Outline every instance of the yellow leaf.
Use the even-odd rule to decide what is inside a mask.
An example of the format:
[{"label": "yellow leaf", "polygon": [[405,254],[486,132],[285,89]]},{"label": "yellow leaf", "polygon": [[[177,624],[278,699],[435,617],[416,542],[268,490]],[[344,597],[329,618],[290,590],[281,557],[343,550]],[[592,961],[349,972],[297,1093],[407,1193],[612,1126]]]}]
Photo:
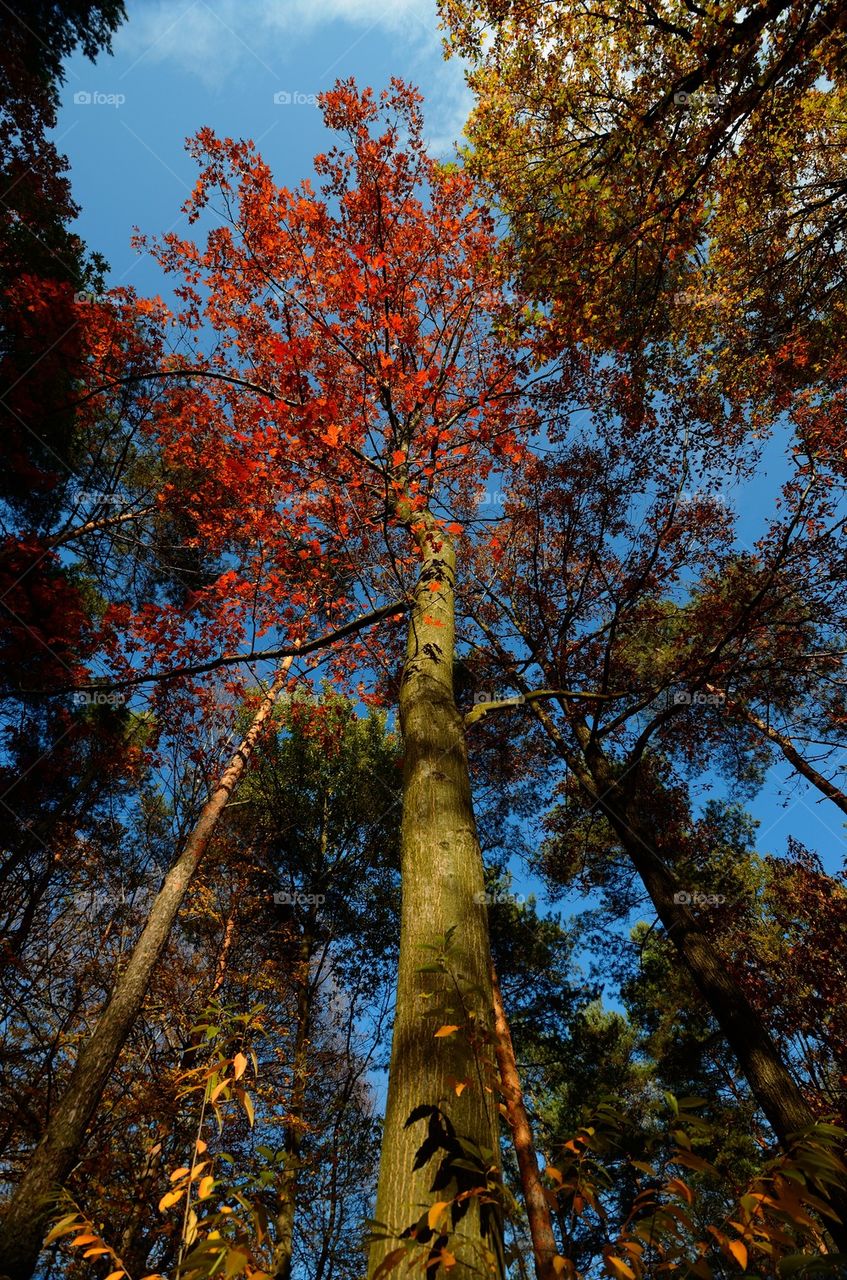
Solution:
[{"label": "yellow leaf", "polygon": [[572,1263],[560,1255],[556,1255],[553,1259],[552,1263],[554,1274],[558,1276],[570,1277],[573,1273]]},{"label": "yellow leaf", "polygon": [[242,1076],[247,1066],[247,1058],[243,1053],[238,1052],[233,1060],[234,1074],[234,1079],[237,1080]]},{"label": "yellow leaf", "polygon": [[45,1239],[45,1244],[53,1243],[57,1239],[74,1231],[78,1231],[83,1225],[79,1220],[79,1215],[75,1212],[58,1221],[51,1230]]},{"label": "yellow leaf", "polygon": [[210,1174],[201,1179],[198,1188],[198,1195],[200,1199],[205,1199],[210,1195],[214,1185],[214,1177]]},{"label": "yellow leaf", "polygon": [[441,1038],[446,1037],[454,1033],[460,1029],[458,1026],[448,1024],[439,1028],[434,1034],[434,1038]]},{"label": "yellow leaf", "polygon": [[747,1269],[748,1251],[745,1245],[740,1241],[735,1240],[728,1243],[728,1249],[731,1254],[739,1264],[743,1271]]},{"label": "yellow leaf", "polygon": [[221,1093],[228,1089],[231,1082],[227,1079],[224,1079],[217,1084],[210,1095],[210,1101],[214,1103]]},{"label": "yellow leaf", "polygon": [[158,1207],[160,1212],[164,1212],[178,1202],[185,1193],[185,1189],[167,1192],[161,1199]]},{"label": "yellow leaf", "polygon": [[428,1209],[427,1220],[428,1225],[431,1230],[435,1229],[444,1212],[449,1207],[450,1201],[440,1201],[435,1203]]},{"label": "yellow leaf", "polygon": [[635,1280],[635,1274],[631,1267],[622,1260],[611,1255],[607,1255],[604,1260],[606,1267],[610,1274],[620,1280]]},{"label": "yellow leaf", "polygon": [[466,1081],[458,1081],[455,1086],[455,1091],[456,1095],[460,1097],[462,1093],[467,1086],[468,1082]]},{"label": "yellow leaf", "polygon": [[254,1122],[254,1108],[252,1100],[248,1093],[244,1092],[242,1099],[242,1102],[250,1124],[252,1128]]},{"label": "yellow leaf", "polygon": [[188,1167],[184,1166],[177,1169],[170,1176],[170,1180],[172,1183],[190,1172]]},{"label": "yellow leaf", "polygon": [[208,1148],[206,1142],[199,1138],[195,1144],[197,1153],[204,1153]]}]

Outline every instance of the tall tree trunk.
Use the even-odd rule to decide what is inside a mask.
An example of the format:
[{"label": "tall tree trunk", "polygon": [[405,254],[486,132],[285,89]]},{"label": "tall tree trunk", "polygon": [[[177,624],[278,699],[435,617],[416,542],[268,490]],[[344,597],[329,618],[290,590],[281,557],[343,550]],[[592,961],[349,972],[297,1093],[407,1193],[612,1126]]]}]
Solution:
[{"label": "tall tree trunk", "polygon": [[117,1058],[142,1007],[150,979],[166,945],[170,931],[193,876],[207,848],[221,814],[243,774],[252,751],[272,711],[293,659],[284,659],[251,724],[199,818],[180,855],[166,877],[124,971],[119,976],[109,1002],[91,1036],[81,1050],[64,1094],[57,1106],[0,1223],[0,1263],[4,1280],[30,1280],[37,1262],[53,1196],[76,1162],[88,1125],[95,1112]]},{"label": "tall tree trunk", "polygon": [[531,1127],[525,1104],[509,1026],[496,973],[492,966],[492,982],[494,1005],[494,1043],[507,1117],[511,1130],[531,1239],[537,1280],[556,1280],[557,1276],[554,1261],[558,1252],[552,1227],[550,1209],[541,1180]]},{"label": "tall tree trunk", "polygon": [[[498,1111],[494,1094],[490,1039],[493,1002],[482,862],[473,814],[464,729],[453,694],[455,552],[450,539],[422,514],[415,530],[422,562],[413,604],[399,703],[404,749],[403,810],[401,841],[402,894],[401,933],[396,1009],[375,1219],[390,1238],[373,1240],[369,1261],[370,1278],[400,1245],[400,1234],[414,1227],[436,1201],[448,1201],[458,1192],[455,1180],[436,1191],[429,1190],[446,1152],[440,1149],[415,1170],[416,1154],[428,1133],[426,1119],[406,1124],[417,1107],[439,1108],[460,1136],[481,1148],[493,1169],[498,1169]],[[449,1233],[448,1248],[458,1261],[450,1273],[453,1280],[503,1275],[500,1211],[488,1204],[481,1215],[478,1196],[468,1199],[468,1212],[452,1227],[448,1210],[438,1224]],[[446,971],[422,972],[423,967],[433,967],[451,929]],[[435,1036],[446,1025],[460,1028],[452,1033]]]},{"label": "tall tree trunk", "polygon": [[[637,786],[634,800],[628,803],[603,751],[594,743],[584,722],[574,724],[587,768],[579,773],[583,787],[604,812],[647,891],[673,945],[691,975],[695,986],[717,1021],[757,1101],[783,1148],[790,1151],[790,1137],[815,1123],[816,1117],[779,1053],[761,1017],[728,972],[724,960],[686,905],[676,899],[680,889],[675,877],[656,848],[646,817],[638,811]],[[847,1192],[835,1190],[826,1196],[842,1224],[827,1219],[825,1225],[840,1251],[847,1254]]]}]

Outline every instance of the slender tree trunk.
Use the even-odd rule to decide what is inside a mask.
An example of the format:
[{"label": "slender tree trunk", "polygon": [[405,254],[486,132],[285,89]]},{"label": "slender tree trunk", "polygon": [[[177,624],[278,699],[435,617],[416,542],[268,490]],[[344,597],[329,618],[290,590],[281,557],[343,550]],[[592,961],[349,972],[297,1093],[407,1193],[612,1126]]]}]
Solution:
[{"label": "slender tree trunk", "polygon": [[[406,1124],[416,1107],[436,1107],[448,1117],[457,1135],[478,1145],[493,1170],[498,1171],[498,1111],[491,1085],[490,1037],[493,1002],[482,862],[472,807],[464,729],[453,694],[455,553],[449,538],[419,513],[417,539],[423,564],[414,597],[399,703],[404,746],[401,937],[395,1021],[375,1218],[389,1238],[373,1240],[368,1271],[370,1278],[434,1203],[448,1201],[458,1192],[455,1181],[434,1192],[430,1187],[446,1153],[438,1150],[416,1170],[414,1160],[428,1133],[426,1119]],[[503,1275],[500,1212],[472,1197],[466,1214],[452,1227],[448,1210],[438,1224],[449,1236],[447,1247],[457,1260],[450,1280]],[[422,972],[423,966],[433,967],[451,929],[446,972]],[[435,1036],[446,1025],[460,1028],[452,1033]]]},{"label": "slender tree trunk", "polygon": [[[649,825],[637,809],[637,803],[626,804],[617,780],[600,748],[591,742],[587,725],[574,725],[582,746],[587,771],[579,778],[587,792],[603,810],[649,894],[658,915],[704,1002],[708,1005],[739,1064],[753,1094],[783,1148],[790,1151],[791,1136],[814,1124],[816,1117],[783,1060],[760,1015],[731,977],[721,956],[686,905],[677,899],[680,889],[676,879],[656,849]],[[842,1224],[826,1221],[826,1227],[841,1252],[847,1253],[847,1192],[831,1191],[827,1198]]]},{"label": "slender tree trunk", "polygon": [[[840,808],[843,813],[847,814],[847,795],[813,766],[796,748],[790,738],[775,729],[760,718],[741,700],[729,698],[724,694],[727,708],[745,720],[763,736],[776,745],[795,770],[828,799]],[[707,685],[709,692],[723,693],[714,686]]]},{"label": "slender tree trunk", "polygon": [[509,1026],[496,973],[492,966],[492,982],[494,1005],[494,1042],[502,1090],[520,1176],[523,1198],[528,1220],[537,1280],[556,1280],[557,1273],[553,1264],[558,1252],[552,1227],[550,1209],[541,1180],[531,1127],[526,1109]]},{"label": "slender tree trunk", "polygon": [[274,707],[292,659],[288,657],[281,665],[247,732],[204,808],[179,857],[167,875],[127,965],[118,978],[110,1000],[95,1029],[80,1052],[66,1090],[53,1114],[0,1223],[0,1263],[4,1280],[30,1280],[36,1265],[54,1195],[76,1162],[87,1129],[118,1056],[143,1005],[150,978],[166,946],[170,931],[194,874],[208,846],[220,816],[242,776],[251,753]]},{"label": "slender tree trunk", "polygon": [[313,990],[310,973],[313,944],[314,913],[301,937],[300,948],[295,1040],[292,1064],[292,1088],[285,1142],[285,1164],[279,1185],[280,1209],[277,1218],[277,1245],[274,1256],[274,1274],[278,1280],[290,1280],[291,1274],[300,1151],[301,1147],[308,1068],[308,1051],[311,1022]]}]

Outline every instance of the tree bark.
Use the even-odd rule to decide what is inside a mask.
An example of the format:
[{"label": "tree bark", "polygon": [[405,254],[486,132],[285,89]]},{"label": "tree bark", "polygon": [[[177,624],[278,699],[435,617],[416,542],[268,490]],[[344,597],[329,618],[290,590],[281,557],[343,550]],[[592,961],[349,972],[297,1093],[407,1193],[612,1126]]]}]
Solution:
[{"label": "tree bark", "polygon": [[494,1044],[508,1121],[512,1131],[514,1148],[520,1176],[523,1198],[528,1220],[537,1280],[558,1280],[554,1262],[558,1252],[552,1227],[550,1209],[541,1180],[531,1127],[526,1109],[509,1026],[496,973],[492,966],[492,982],[494,1005]]},{"label": "tree bark", "polygon": [[[455,551],[449,538],[422,513],[409,520],[422,560],[413,603],[399,702],[404,748],[403,809],[401,840],[402,893],[401,934],[396,1009],[375,1219],[389,1238],[372,1241],[368,1275],[372,1279],[388,1255],[402,1245],[400,1239],[435,1202],[451,1200],[457,1189],[454,1182],[435,1192],[429,1189],[445,1153],[442,1149],[415,1171],[415,1157],[427,1134],[427,1121],[417,1120],[405,1128],[412,1111],[421,1105],[439,1108],[462,1138],[475,1142],[498,1171],[498,1112],[494,1096],[490,1040],[492,1007],[489,940],[481,855],[473,813],[464,729],[453,694]],[[450,1273],[453,1280],[503,1275],[500,1212],[487,1209],[483,1225],[478,1198],[470,1198],[468,1212],[453,1226],[447,1209],[439,1227],[450,1235],[446,1246],[458,1261]],[[445,972],[421,972],[423,966],[433,966],[452,928]],[[460,1029],[436,1038],[436,1032],[448,1024]]]},{"label": "tree bark", "polygon": [[252,751],[272,711],[292,660],[289,656],[281,665],[248,730],[202,811],[184,849],[168,873],[126,967],[117,980],[112,996],[96,1027],[81,1050],[65,1092],[57,1106],[0,1223],[0,1255],[3,1280],[30,1280],[37,1262],[54,1195],[76,1162],[87,1128],[95,1112],[112,1069],[142,1007],[150,979],[166,945],[174,921],[220,817],[242,775]]},{"label": "tree bark", "polygon": [[[817,1118],[784,1062],[762,1018],[727,971],[724,960],[686,905],[678,900],[679,884],[654,845],[650,829],[637,809],[637,786],[635,803],[627,802],[606,758],[584,723],[576,722],[574,728],[583,751],[586,771],[578,773],[584,789],[604,812],[647,891],[671,941],[692,978],[697,991],[712,1012],[754,1095],[783,1149],[790,1151],[792,1136],[814,1124]],[[827,1219],[825,1225],[840,1252],[847,1252],[847,1192],[830,1190],[826,1198],[841,1220],[840,1224]]]}]

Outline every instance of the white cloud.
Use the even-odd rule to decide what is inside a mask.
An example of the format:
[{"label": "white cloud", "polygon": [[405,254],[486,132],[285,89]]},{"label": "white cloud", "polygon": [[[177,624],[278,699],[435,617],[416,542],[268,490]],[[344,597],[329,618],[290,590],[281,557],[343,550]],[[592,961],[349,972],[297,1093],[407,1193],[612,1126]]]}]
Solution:
[{"label": "white cloud", "polygon": [[366,32],[378,30],[402,37],[408,48],[425,43],[435,52],[439,44],[435,0],[275,0],[178,0],[150,0],[130,7],[129,21],[120,28],[114,43],[117,56],[128,61],[131,69],[143,62],[170,62],[212,87],[252,61],[273,74],[282,74],[290,53],[322,28],[342,24],[349,29],[351,51]]},{"label": "white cloud", "polygon": [[[229,88],[236,77],[264,80],[262,92],[299,90],[308,93],[330,85],[336,77],[356,75],[363,51],[372,54],[366,39],[371,34],[383,36],[385,75],[373,86],[380,89],[394,73],[417,84],[424,93],[429,146],[437,155],[451,154],[472,105],[458,58],[444,64],[435,0],[176,0],[140,0],[130,7],[129,21],[120,28],[114,43],[118,78],[127,83],[136,70],[164,64],[214,90]],[[322,78],[320,84],[293,83],[308,57],[310,72]],[[324,47],[328,52],[325,67],[318,51]]]}]

